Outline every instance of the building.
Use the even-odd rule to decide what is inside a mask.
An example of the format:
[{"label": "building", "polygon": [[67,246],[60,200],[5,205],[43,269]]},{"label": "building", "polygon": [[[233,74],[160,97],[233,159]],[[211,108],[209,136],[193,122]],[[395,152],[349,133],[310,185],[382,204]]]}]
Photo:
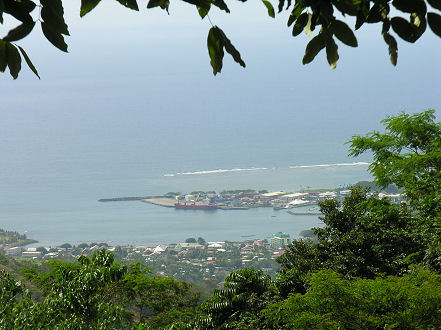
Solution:
[{"label": "building", "polygon": [[17,256],[22,252],[22,248],[20,247],[14,247],[6,249],[5,254],[5,255],[10,256]]},{"label": "building", "polygon": [[271,240],[271,246],[274,247],[284,248],[286,246],[291,243],[290,236],[289,234],[281,232],[279,232],[274,234],[273,233]]},{"label": "building", "polygon": [[178,243],[175,248],[176,251],[180,251],[184,249],[190,250],[193,249],[201,249],[199,250],[205,249],[205,246],[202,245],[197,243]]}]

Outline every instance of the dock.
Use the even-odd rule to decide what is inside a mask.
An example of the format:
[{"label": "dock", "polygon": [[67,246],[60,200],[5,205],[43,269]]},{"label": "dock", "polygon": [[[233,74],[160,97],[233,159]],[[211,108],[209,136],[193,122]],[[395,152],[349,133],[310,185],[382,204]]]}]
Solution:
[{"label": "dock", "polygon": [[323,216],[323,213],[315,212],[317,213],[307,212],[297,212],[287,211],[288,214],[293,215],[299,215],[316,216]]},{"label": "dock", "polygon": [[141,199],[142,202],[149,203],[155,205],[166,207],[175,207],[176,201],[176,199],[172,198],[162,197],[159,197],[155,198],[151,198]]}]

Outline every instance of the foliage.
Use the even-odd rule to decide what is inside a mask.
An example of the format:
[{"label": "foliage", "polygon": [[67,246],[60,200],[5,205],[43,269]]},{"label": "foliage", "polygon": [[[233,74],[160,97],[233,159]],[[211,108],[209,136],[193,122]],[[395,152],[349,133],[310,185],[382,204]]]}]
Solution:
[{"label": "foliage", "polygon": [[[427,24],[435,35],[441,37],[441,17],[439,13],[441,6],[438,0],[296,0],[293,5],[291,0],[278,0],[278,12],[290,11],[287,26],[292,29],[292,36],[298,36],[303,30],[310,37],[317,28],[318,33],[310,40],[306,47],[303,64],[310,63],[322,49],[326,49],[326,56],[331,69],[335,68],[339,58],[336,40],[350,47],[358,47],[358,42],[352,29],[343,21],[339,20],[336,16],[351,16],[356,18],[354,31],[359,29],[365,23],[381,24],[381,35],[385,42],[393,65],[397,65],[398,45],[393,33],[408,42],[414,43],[424,34]],[[3,23],[3,14],[9,14],[21,23],[0,40],[0,71],[4,72],[8,66],[12,77],[16,79],[21,69],[22,57],[31,70],[39,77],[38,72],[23,48],[13,42],[19,41],[31,33],[38,21],[46,39],[61,51],[67,52],[68,47],[63,36],[69,36],[68,27],[64,19],[62,0],[39,0],[39,17],[35,20],[31,15],[37,6],[35,0],[0,0],[0,23]],[[229,53],[235,62],[245,68],[245,64],[240,54],[222,30],[213,24],[208,33],[207,47],[214,76],[222,70],[224,53]],[[224,0],[181,0],[195,7],[203,20],[214,6],[227,13],[231,12]],[[86,15],[99,4],[102,0],[81,0],[80,17]],[[158,7],[168,12],[171,0],[148,0],[147,9]],[[138,0],[116,0],[122,5],[132,10],[139,11]],[[262,0],[262,4],[266,7],[269,17],[276,18],[275,10],[270,1]],[[396,14],[406,15],[407,19]]]},{"label": "foliage", "polygon": [[21,234],[17,232],[13,231],[9,231],[2,229],[0,229],[0,244],[19,246],[25,245],[37,242],[37,241],[30,239],[27,238],[25,234]]},{"label": "foliage", "polygon": [[193,312],[199,300],[199,295],[191,289],[191,285],[182,281],[177,281],[171,277],[165,277],[152,275],[151,269],[137,263],[130,265],[128,272],[123,279],[122,293],[126,298],[127,304],[129,307],[133,305],[139,309],[139,318],[140,322],[146,321],[146,318],[150,319],[150,323],[157,327],[166,325],[175,321],[189,320],[193,316]]},{"label": "foliage", "polygon": [[366,152],[372,152],[374,160],[369,167],[370,172],[374,175],[376,184],[382,187],[394,182],[398,187],[403,189],[413,205],[418,207],[424,216],[432,216],[441,214],[441,123],[435,123],[435,110],[430,110],[410,115],[403,113],[397,116],[391,116],[382,121],[386,130],[385,134],[375,131],[363,136],[354,136],[350,142],[350,155],[357,156]]},{"label": "foliage", "polygon": [[224,288],[219,290],[214,290],[211,299],[204,302],[201,308],[203,316],[196,320],[195,326],[206,328],[217,328],[221,329],[225,328],[248,329],[252,329],[255,317],[265,304],[268,297],[271,281],[269,275],[264,275],[261,269],[257,271],[251,268],[245,268],[230,274],[225,280]]},{"label": "foliage", "polygon": [[204,245],[207,245],[207,243],[204,238],[200,237],[198,237],[197,242],[198,244],[206,246]]},{"label": "foliage", "polygon": [[317,246],[319,256],[324,266],[334,269],[344,274],[371,278],[380,273],[395,275],[403,272],[409,266],[406,257],[421,250],[422,246],[420,240],[413,234],[416,224],[408,209],[392,203],[387,199],[380,199],[375,196],[367,197],[367,192],[355,187],[350,195],[343,202],[341,208],[339,203],[334,200],[327,200],[319,204],[324,215],[323,220],[325,227],[314,229],[320,242]]},{"label": "foliage", "polygon": [[296,294],[283,301],[277,303],[262,311],[263,328],[276,329],[389,329],[393,328],[404,329],[412,329],[419,328],[430,329],[441,328],[441,312],[439,308],[441,304],[441,280],[440,276],[425,270],[417,268],[402,277],[389,276],[384,278],[351,280],[342,278],[338,273],[330,270],[319,271],[310,277],[308,291],[304,294]]},{"label": "foliage", "polygon": [[72,245],[68,243],[65,243],[59,246],[61,248],[67,249],[71,249],[72,247]]},{"label": "foliage", "polygon": [[350,196],[346,197],[342,204],[332,199],[325,200],[319,204],[323,216],[324,228],[314,228],[318,241],[316,245],[311,241],[295,241],[286,249],[286,253],[277,259],[282,267],[277,283],[281,294],[284,298],[290,293],[295,292],[304,293],[307,288],[307,278],[311,272],[321,269],[332,269],[346,276],[373,278],[379,274],[396,275],[404,273],[410,264],[423,258],[419,253],[425,247],[414,232],[418,223],[412,218],[408,210],[392,203],[387,199],[380,199],[375,196],[367,197],[367,191],[355,186]]},{"label": "foliage", "polygon": [[47,262],[48,271],[44,272],[36,268],[26,268],[24,275],[40,288],[45,297],[43,303],[35,303],[19,281],[14,280],[10,275],[5,275],[0,289],[9,288],[0,304],[0,309],[8,309],[8,317],[11,327],[80,329],[101,328],[129,328],[133,326],[161,328],[175,322],[188,323],[194,316],[194,310],[199,301],[199,294],[193,290],[191,284],[168,277],[153,275],[150,269],[136,262],[127,266],[114,261],[113,254],[103,249],[95,252],[91,258],[82,255],[76,262],[68,262],[51,260]]}]

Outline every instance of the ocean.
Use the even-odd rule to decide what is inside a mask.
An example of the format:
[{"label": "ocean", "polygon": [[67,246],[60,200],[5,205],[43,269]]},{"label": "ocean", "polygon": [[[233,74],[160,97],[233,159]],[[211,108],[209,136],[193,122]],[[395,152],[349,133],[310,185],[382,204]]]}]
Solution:
[{"label": "ocean", "polygon": [[[288,192],[317,188],[335,188],[370,179],[366,162],[356,162],[340,157],[347,162],[309,163],[305,158],[291,160],[289,153],[281,152],[270,160],[262,160],[254,166],[249,166],[248,147],[237,145],[234,139],[223,138],[223,148],[228,145],[238,149],[229,157],[226,151],[207,149],[207,141],[196,139],[185,144],[177,145],[163,137],[158,145],[151,140],[157,139],[156,132],[145,131],[140,127],[129,132],[111,134],[97,122],[86,129],[78,113],[63,123],[63,113],[57,114],[55,123],[45,121],[50,112],[45,115],[34,116],[32,123],[17,122],[13,125],[3,125],[1,132],[3,158],[0,172],[1,228],[18,231],[38,241],[34,246],[55,246],[67,242],[73,244],[84,242],[105,242],[111,245],[142,245],[153,246],[160,243],[177,243],[189,237],[202,237],[208,241],[241,240],[252,238],[267,238],[277,231],[288,232],[292,238],[297,238],[302,230],[322,225],[317,216],[293,216],[282,210],[274,211],[270,208],[206,211],[169,209],[140,202],[97,202],[102,198],[159,195],[172,191],[186,193],[196,190],[253,189],[282,190]],[[268,152],[275,146],[261,144],[262,152]],[[208,150],[205,155],[197,152],[197,147]],[[309,153],[297,146],[296,153]]]},{"label": "ocean", "polygon": [[[202,237],[207,241],[240,240],[246,236],[258,238],[270,237],[274,232],[285,231],[295,238],[300,231],[320,224],[319,218],[294,216],[279,211],[276,215],[271,209],[205,212],[177,211],[139,202],[99,203],[100,198],[159,195],[172,191],[185,193],[196,190],[257,189],[296,191],[303,189],[339,187],[370,179],[366,164],[370,156],[355,159],[349,158],[346,142],[355,134],[362,134],[379,126],[378,121],[386,116],[383,108],[368,112],[362,104],[356,112],[347,106],[341,111],[332,104],[324,106],[321,99],[309,97],[296,98],[297,105],[293,107],[290,102],[295,97],[282,88],[269,98],[260,84],[241,90],[235,87],[247,82],[227,75],[215,81],[208,71],[205,78],[196,78],[193,86],[168,77],[136,80],[130,77],[118,76],[107,81],[60,79],[31,83],[25,80],[3,85],[4,101],[1,107],[0,134],[0,228],[18,231],[38,241],[37,245],[54,246],[64,243],[105,242],[112,244],[152,245],[182,241],[189,237]],[[222,91],[226,96],[212,94],[213,90]],[[21,88],[27,92],[25,98],[19,92]]]}]

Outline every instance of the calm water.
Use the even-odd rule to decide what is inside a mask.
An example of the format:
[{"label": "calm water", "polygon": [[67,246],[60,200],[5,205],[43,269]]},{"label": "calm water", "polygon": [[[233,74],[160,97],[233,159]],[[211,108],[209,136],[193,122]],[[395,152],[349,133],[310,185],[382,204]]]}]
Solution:
[{"label": "calm water", "polygon": [[[292,139],[286,139],[287,130],[273,130],[262,137],[261,130],[251,127],[242,131],[237,126],[234,134],[224,134],[224,127],[211,124],[191,127],[190,123],[167,122],[161,117],[152,123],[151,114],[134,109],[122,111],[112,109],[88,111],[73,106],[65,108],[31,109],[6,113],[0,126],[0,228],[22,232],[44,245],[98,241],[116,244],[149,244],[179,242],[188,237],[203,237],[207,240],[239,240],[248,235],[258,238],[269,237],[273,232],[284,231],[296,237],[300,231],[320,224],[316,216],[292,216],[282,211],[275,212],[271,209],[205,212],[179,211],[138,202],[98,203],[97,199],[113,197],[157,195],[173,191],[185,193],[195,190],[216,190],[245,188],[292,191],[309,188],[331,188],[369,179],[365,164],[344,165],[355,160],[347,158],[344,143],[353,131],[342,131],[323,140],[324,132],[307,136],[308,122],[300,129],[292,131]],[[326,164],[331,166],[307,166]],[[263,121],[254,125],[265,125]]]}]

